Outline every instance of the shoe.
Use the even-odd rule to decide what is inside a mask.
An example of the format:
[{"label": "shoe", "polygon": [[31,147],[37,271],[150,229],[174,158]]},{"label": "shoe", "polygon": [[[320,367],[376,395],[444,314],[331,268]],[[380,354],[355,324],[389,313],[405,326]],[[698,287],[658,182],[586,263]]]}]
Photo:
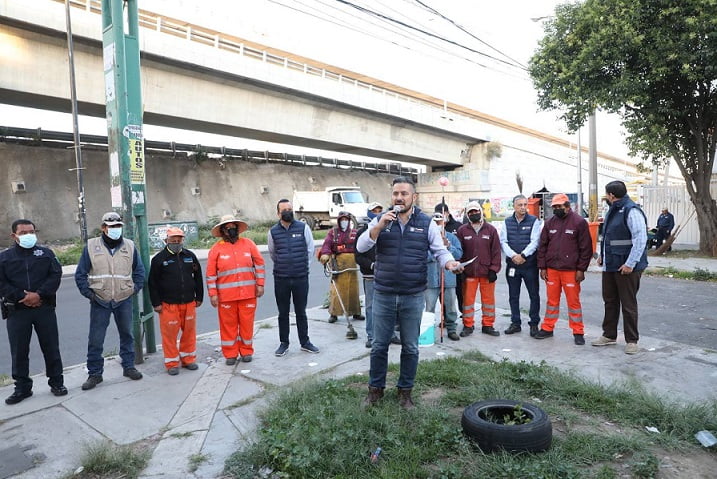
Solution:
[{"label": "shoe", "polygon": [[100,375],[89,375],[88,379],[82,384],[81,389],[84,390],[88,390],[92,389],[97,385],[103,382],[103,377]]},{"label": "shoe", "polygon": [[460,339],[459,335],[454,331],[453,332],[449,332],[447,336],[450,340],[455,341],[459,341]]},{"label": "shoe", "polygon": [[481,331],[484,335],[485,334],[493,336],[498,336],[500,335],[499,331],[495,330],[494,327],[490,326],[482,326]]},{"label": "shoe", "polygon": [[137,380],[142,379],[143,375],[135,368],[128,368],[123,371],[123,376],[127,377],[133,380]]},{"label": "shoe", "polygon": [[547,331],[543,329],[540,329],[534,337],[536,339],[543,339],[547,338],[552,337],[554,333],[551,331]]},{"label": "shoe", "polygon": [[411,410],[415,408],[415,404],[413,403],[411,395],[412,390],[411,388],[401,389],[403,388],[398,388],[399,405],[402,409],[407,410]]},{"label": "shoe", "polygon": [[172,376],[175,376],[179,374],[179,368],[177,367],[174,367],[167,369],[167,373]]},{"label": "shoe", "polygon": [[241,361],[247,363],[251,362],[253,358],[252,355],[246,355],[241,357]]},{"label": "shoe", "polygon": [[30,389],[29,391],[16,391],[11,395],[5,399],[5,403],[9,405],[16,404],[33,395],[33,393]]},{"label": "shoe", "polygon": [[625,354],[633,355],[639,352],[639,348],[637,343],[627,343],[624,350]]},{"label": "shoe", "polygon": [[395,335],[391,337],[390,343],[392,344],[396,344],[400,345],[401,344],[401,340],[399,336]]},{"label": "shoe", "polygon": [[285,356],[289,348],[289,343],[287,343],[281,342],[279,346],[275,352],[275,356],[280,357]]},{"label": "shoe", "polygon": [[529,324],[530,328],[530,335],[531,337],[535,337],[537,334],[539,330],[539,328],[537,324]]},{"label": "shoe", "polygon": [[591,342],[592,347],[593,346],[601,346],[616,345],[616,339],[612,339],[608,338],[603,335],[599,338]]},{"label": "shoe", "polygon": [[371,341],[370,339],[366,341],[365,346],[367,348],[372,348],[372,339]]},{"label": "shoe", "polygon": [[574,343],[577,345],[585,345],[585,342],[584,335],[580,334],[574,334]]},{"label": "shoe", "polygon": [[512,334],[517,333],[522,331],[521,324],[511,323],[511,324],[505,331],[504,329],[504,333],[509,335]]},{"label": "shoe", "polygon": [[181,366],[189,370],[196,370],[198,369],[198,365],[195,362],[187,364]]},{"label": "shoe", "polygon": [[303,351],[311,353],[319,353],[319,349],[310,342],[306,342],[308,343],[303,344],[300,349]]},{"label": "shoe", "polygon": [[68,392],[67,388],[63,385],[62,386],[56,387],[51,387],[51,393],[56,396],[64,396],[68,394]]},{"label": "shoe", "polygon": [[356,320],[361,321],[365,320],[365,316],[359,314],[357,315],[353,315],[353,320]]},{"label": "shoe", "polygon": [[471,335],[474,331],[474,327],[467,327],[465,325],[460,333],[460,337],[466,337]]},{"label": "shoe", "polygon": [[225,363],[226,365],[231,366],[235,365],[237,361],[237,357],[233,357],[229,358],[226,358]]},{"label": "shoe", "polygon": [[338,321],[338,319],[336,315],[330,315],[329,319],[328,320],[329,323],[334,323]]},{"label": "shoe", "polygon": [[373,406],[384,396],[384,388],[373,387],[369,386],[369,392],[367,396],[362,403],[363,408]]}]

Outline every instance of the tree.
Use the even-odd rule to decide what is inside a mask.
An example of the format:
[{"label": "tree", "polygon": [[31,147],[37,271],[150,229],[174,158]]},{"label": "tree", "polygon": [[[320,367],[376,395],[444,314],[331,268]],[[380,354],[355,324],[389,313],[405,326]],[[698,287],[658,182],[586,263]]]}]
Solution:
[{"label": "tree", "polygon": [[657,165],[674,159],[679,167],[696,210],[700,234],[700,251],[717,256],[717,205],[710,191],[717,139],[717,0],[587,0],[581,3],[558,6],[554,17],[545,24],[545,35],[530,62],[529,71],[538,93],[538,106],[544,110],[560,109],[569,128],[575,132],[596,107],[620,115],[628,135],[626,142],[631,156],[642,156],[644,161]]}]

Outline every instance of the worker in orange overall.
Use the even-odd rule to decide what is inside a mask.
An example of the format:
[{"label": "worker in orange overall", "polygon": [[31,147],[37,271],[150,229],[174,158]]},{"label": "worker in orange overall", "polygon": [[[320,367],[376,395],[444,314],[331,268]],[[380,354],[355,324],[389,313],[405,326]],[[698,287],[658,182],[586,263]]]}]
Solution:
[{"label": "worker in orange overall", "polygon": [[473,201],[467,204],[466,210],[469,223],[465,224],[458,228],[457,235],[463,252],[461,262],[473,261],[465,266],[463,286],[463,328],[459,336],[466,337],[474,333],[476,292],[480,290],[480,298],[482,314],[482,324],[481,333],[498,337],[500,333],[494,328],[495,316],[495,283],[497,275],[501,268],[501,251],[498,231],[489,223],[483,220],[482,213],[483,209],[478,202]]},{"label": "worker in orange overall", "polygon": [[238,219],[231,215],[226,215],[210,230],[213,236],[221,238],[209,251],[206,276],[208,293],[212,306],[218,309],[221,345],[226,364],[231,366],[235,365],[239,356],[243,362],[251,362],[254,352],[253,345],[254,323],[257,301],[264,293],[265,275],[265,263],[255,243],[251,239],[238,237],[248,228],[247,223]]},{"label": "worker in orange overall", "polygon": [[[202,304],[204,292],[201,265],[193,252],[183,247],[184,233],[182,229],[175,227],[169,227],[166,233],[166,247],[152,258],[148,282],[150,297],[155,312],[159,313],[159,324],[161,333],[165,367],[169,375],[179,375],[179,366],[191,370],[197,370],[196,357],[196,308]],[[177,338],[181,332],[181,338],[177,349]]]},{"label": "worker in orange overall", "polygon": [[585,272],[588,268],[593,253],[592,242],[587,221],[571,210],[568,196],[561,193],[553,196],[551,203],[554,215],[545,222],[539,242],[537,261],[540,276],[546,283],[547,298],[545,315],[541,328],[534,337],[541,340],[552,336],[559,314],[561,290],[565,293],[568,309],[569,325],[573,332],[575,345],[585,345],[583,318],[580,297],[580,284],[585,278]]}]

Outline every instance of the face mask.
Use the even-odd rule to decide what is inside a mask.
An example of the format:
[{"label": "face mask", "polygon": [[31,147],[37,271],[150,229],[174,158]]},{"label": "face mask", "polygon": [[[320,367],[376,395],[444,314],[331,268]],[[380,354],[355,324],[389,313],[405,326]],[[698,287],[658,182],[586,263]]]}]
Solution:
[{"label": "face mask", "polygon": [[342,230],[346,230],[349,224],[349,221],[347,220],[341,220],[340,223],[340,227]]},{"label": "face mask", "polygon": [[23,248],[30,249],[36,245],[37,239],[36,235],[33,233],[30,233],[19,236],[18,240],[18,244]]},{"label": "face mask", "polygon": [[285,222],[292,222],[294,218],[294,216],[293,211],[285,211],[281,212],[281,220]]},{"label": "face mask", "polygon": [[171,253],[176,254],[177,254],[182,250],[183,246],[181,243],[169,243],[171,244],[167,244],[167,248]]},{"label": "face mask", "polygon": [[234,239],[238,238],[238,229],[236,228],[229,228],[225,230],[227,235],[230,239]]},{"label": "face mask", "polygon": [[567,212],[563,209],[553,209],[553,214],[559,218],[561,218],[565,217],[566,213]]},{"label": "face mask", "polygon": [[372,219],[378,216],[381,213],[374,213],[373,211],[369,210],[367,212],[367,217],[370,219]]},{"label": "face mask", "polygon": [[117,240],[121,238],[122,234],[122,227],[117,227],[113,228],[108,228],[107,231],[107,235],[110,239],[114,240]]},{"label": "face mask", "polygon": [[469,219],[471,223],[478,223],[481,221],[482,215],[480,214],[472,214],[474,215],[469,215],[468,218]]}]

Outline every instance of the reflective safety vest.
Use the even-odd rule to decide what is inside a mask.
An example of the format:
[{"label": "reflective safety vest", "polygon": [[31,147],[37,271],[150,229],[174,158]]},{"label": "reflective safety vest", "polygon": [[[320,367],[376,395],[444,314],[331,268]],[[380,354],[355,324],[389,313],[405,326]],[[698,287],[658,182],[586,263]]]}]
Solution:
[{"label": "reflective safety vest", "polygon": [[238,238],[234,244],[221,239],[209,250],[206,277],[209,297],[219,296],[219,302],[242,300],[256,297],[256,286],[264,286],[265,280],[265,263],[255,243],[247,238]]},{"label": "reflective safety vest", "polygon": [[117,247],[114,254],[111,254],[100,236],[88,239],[87,248],[92,267],[88,276],[89,286],[101,300],[120,302],[130,297],[134,292],[134,284],[132,276],[135,245],[131,240],[123,238],[122,244]]}]

